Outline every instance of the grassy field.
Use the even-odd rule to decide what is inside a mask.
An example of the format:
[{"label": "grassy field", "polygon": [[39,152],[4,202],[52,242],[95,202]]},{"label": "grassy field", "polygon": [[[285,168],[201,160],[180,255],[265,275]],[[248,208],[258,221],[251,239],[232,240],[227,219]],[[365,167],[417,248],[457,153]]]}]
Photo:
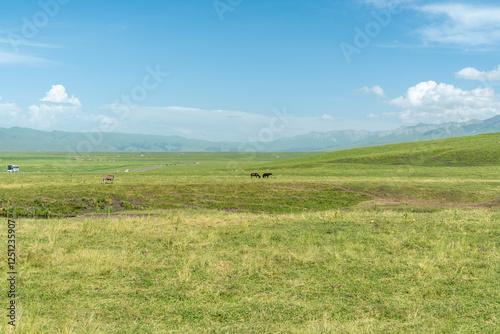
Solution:
[{"label": "grassy field", "polygon": [[[495,333],[500,325],[499,226],[500,211],[498,171],[500,167],[500,146],[496,134],[317,154],[307,153],[127,153],[117,154],[95,153],[84,157],[58,153],[1,153],[2,163],[19,165],[22,173],[0,173],[0,209],[5,223],[0,236],[7,246],[7,217],[16,220],[16,327],[8,326],[6,316],[0,324],[0,331],[7,333],[416,333]],[[273,172],[269,179],[250,178],[251,172]],[[114,184],[101,184],[103,174],[115,174]],[[9,301],[5,292],[2,301],[6,315]],[[7,260],[1,267],[7,279]]]}]

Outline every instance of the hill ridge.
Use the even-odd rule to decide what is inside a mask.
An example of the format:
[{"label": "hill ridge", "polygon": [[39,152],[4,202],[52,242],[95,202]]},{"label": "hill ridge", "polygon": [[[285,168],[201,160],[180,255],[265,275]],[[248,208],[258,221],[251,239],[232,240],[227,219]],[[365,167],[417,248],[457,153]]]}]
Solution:
[{"label": "hill ridge", "polygon": [[426,166],[430,167],[443,166],[457,167],[464,166],[495,166],[500,165],[500,133],[492,133],[476,135],[408,143],[401,143],[343,150],[329,152],[267,164],[261,168],[303,168],[307,166],[311,168],[332,168],[332,164],[348,164],[410,166]]}]

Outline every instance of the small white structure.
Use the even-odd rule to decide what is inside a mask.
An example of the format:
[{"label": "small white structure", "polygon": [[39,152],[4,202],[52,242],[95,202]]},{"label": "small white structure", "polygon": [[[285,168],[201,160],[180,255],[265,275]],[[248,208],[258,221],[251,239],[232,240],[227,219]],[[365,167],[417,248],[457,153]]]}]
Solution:
[{"label": "small white structure", "polygon": [[15,165],[8,165],[7,168],[7,172],[19,172],[19,166]]}]

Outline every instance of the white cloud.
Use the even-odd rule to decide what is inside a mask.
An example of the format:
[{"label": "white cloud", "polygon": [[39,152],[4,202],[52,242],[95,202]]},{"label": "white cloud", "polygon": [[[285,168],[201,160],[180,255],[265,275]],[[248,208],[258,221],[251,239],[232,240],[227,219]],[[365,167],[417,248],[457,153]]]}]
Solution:
[{"label": "white cloud", "polygon": [[[61,48],[61,46],[53,44],[41,43],[31,41],[11,33],[12,34],[7,34],[7,38],[0,38],[0,44],[8,44],[14,49],[15,49],[19,46],[23,46],[41,48]],[[1,30],[0,33],[2,33]]]},{"label": "white cloud", "polygon": [[0,35],[4,36],[0,38],[0,45],[6,45],[5,50],[12,50],[10,51],[0,51],[0,64],[5,65],[17,65],[40,66],[55,64],[55,62],[42,58],[23,53],[21,52],[20,47],[33,48],[42,48],[47,49],[61,48],[61,46],[52,44],[42,43],[31,41],[13,32],[4,31],[0,30]]},{"label": "white cloud", "polygon": [[432,4],[414,8],[423,12],[426,16],[433,19],[433,23],[419,30],[425,41],[472,46],[485,45],[494,45],[500,41],[500,7],[496,6],[481,6],[465,4],[446,3],[444,4]]},{"label": "white cloud", "polygon": [[[8,128],[22,124],[23,120],[25,123],[26,119],[22,115],[22,110],[14,103],[0,102],[0,127]],[[2,101],[2,97],[0,97],[0,101]]]},{"label": "white cloud", "polygon": [[111,131],[118,126],[119,122],[116,118],[106,115],[98,115],[85,113],[82,109],[79,99],[73,96],[69,97],[62,85],[54,85],[44,98],[40,99],[41,103],[36,105],[31,105],[25,110],[18,107],[15,103],[3,102],[0,96],[0,127],[4,127],[9,128],[14,126],[27,127],[39,130],[48,131],[54,130],[80,132],[85,131]]},{"label": "white cloud", "polygon": [[265,115],[240,111],[220,110],[208,110],[175,106],[161,107],[128,106],[121,104],[110,104],[102,107],[112,112],[121,122],[114,131],[129,133],[137,133],[161,135],[177,135],[189,138],[215,141],[266,142],[276,139],[298,135],[313,131],[323,132],[343,129],[347,126],[355,127],[357,121],[347,124],[347,120],[339,120],[327,114],[312,116],[297,116],[281,110],[276,110]]},{"label": "white cloud", "polygon": [[415,2],[415,0],[362,0],[362,2],[367,4],[372,5],[378,8],[394,8]]},{"label": "white cloud", "polygon": [[90,119],[98,124],[98,130],[103,132],[112,131],[117,128],[120,124],[120,121],[114,117],[110,117],[105,115],[92,115],[91,114]]},{"label": "white cloud", "polygon": [[459,122],[466,121],[472,119],[483,119],[500,114],[500,104],[497,97],[492,89],[488,88],[478,88],[468,91],[443,83],[438,84],[433,81],[422,82],[408,89],[406,95],[389,101],[388,104],[405,110],[396,114],[402,122],[409,123],[416,123],[420,122],[431,123],[438,123],[454,121]]},{"label": "white cloud", "polygon": [[102,107],[114,113],[116,118],[120,119],[120,123],[115,130],[122,132],[184,136],[189,138],[204,139],[211,140],[215,138],[220,138],[217,140],[233,140],[245,138],[251,136],[269,125],[269,117],[259,114],[255,114],[239,111],[217,110],[208,110],[176,106],[160,107],[149,107],[118,104],[109,104]]},{"label": "white cloud", "polygon": [[62,103],[66,103],[78,106],[81,106],[79,99],[74,97],[74,95],[71,96],[71,98],[68,98],[65,87],[62,85],[53,85],[51,89],[46,95],[44,98],[43,98],[39,100],[45,102]]},{"label": "white cloud", "polygon": [[[81,126],[83,121],[87,121],[88,117],[83,114],[77,106],[59,105],[51,105],[42,103],[44,104],[30,106],[28,112],[28,122],[31,127],[40,130],[50,130],[67,128],[72,123]],[[71,128],[75,128],[74,124]]]},{"label": "white cloud", "polygon": [[[203,112],[204,110],[202,109],[185,107],[175,106],[171,106],[169,107],[165,107],[165,109],[171,111],[190,112]],[[216,110],[212,112],[222,112],[222,110]]]},{"label": "white cloud", "polygon": [[0,51],[0,64],[14,65],[16,64],[33,65],[31,66],[49,64],[52,62],[42,58],[14,53],[10,52],[6,52]]},{"label": "white cloud", "polygon": [[366,116],[369,119],[386,119],[391,118],[398,117],[398,113],[392,112],[385,112],[381,114],[377,114],[371,113]]},{"label": "white cloud", "polygon": [[380,97],[384,97],[386,96],[383,90],[380,86],[376,85],[372,87],[368,87],[366,86],[355,90],[353,93],[358,94],[374,94]]},{"label": "white cloud", "polygon": [[500,65],[494,69],[490,71],[480,71],[472,67],[467,67],[456,73],[456,77],[459,78],[474,80],[485,81],[500,81]]},{"label": "white cloud", "polygon": [[69,98],[64,85],[53,85],[51,89],[45,94],[47,95],[39,100],[44,103],[37,105],[31,105],[28,109],[26,116],[27,122],[31,128],[48,131],[49,130],[56,130],[81,131],[83,126],[88,126],[91,121],[88,115],[82,112],[80,100],[73,95]]}]

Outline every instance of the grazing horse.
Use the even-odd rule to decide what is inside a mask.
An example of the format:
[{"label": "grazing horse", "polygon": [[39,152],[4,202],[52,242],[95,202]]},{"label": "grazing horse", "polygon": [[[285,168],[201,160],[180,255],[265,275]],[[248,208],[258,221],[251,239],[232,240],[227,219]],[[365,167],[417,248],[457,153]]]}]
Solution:
[{"label": "grazing horse", "polygon": [[114,175],[103,175],[103,177],[102,184],[106,184],[104,183],[109,180],[110,181],[112,182],[110,183],[113,183],[114,177]]},{"label": "grazing horse", "polygon": [[264,178],[267,178],[273,174],[271,173],[265,173],[261,176]]},{"label": "grazing horse", "polygon": [[257,173],[251,173],[251,178],[256,177],[261,178],[259,174]]}]

